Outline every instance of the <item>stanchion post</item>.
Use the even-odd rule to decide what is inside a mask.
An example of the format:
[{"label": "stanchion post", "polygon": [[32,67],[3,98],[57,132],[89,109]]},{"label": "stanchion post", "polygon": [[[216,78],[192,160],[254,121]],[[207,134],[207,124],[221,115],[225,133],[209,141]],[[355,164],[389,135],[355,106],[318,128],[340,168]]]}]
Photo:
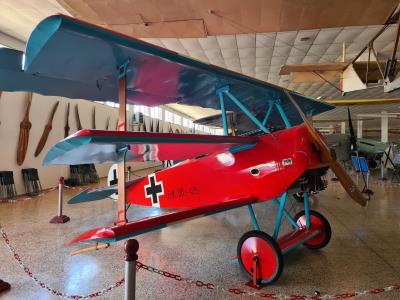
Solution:
[{"label": "stanchion post", "polygon": [[10,284],[0,279],[0,293],[4,292],[10,289],[11,288]]},{"label": "stanchion post", "polygon": [[126,252],[125,261],[125,293],[124,300],[135,300],[136,280],[136,264],[138,257],[137,252],[139,248],[139,244],[137,240],[133,239],[128,239],[125,244],[125,254]]},{"label": "stanchion post", "polygon": [[50,220],[50,223],[57,224],[65,223],[69,221],[71,219],[67,216],[62,214],[63,198],[64,181],[64,177],[60,177],[59,179],[58,192],[58,214]]},{"label": "stanchion post", "polygon": [[380,169],[381,173],[381,177],[379,179],[383,181],[387,180],[388,179],[384,177],[384,163],[381,159],[381,167]]}]

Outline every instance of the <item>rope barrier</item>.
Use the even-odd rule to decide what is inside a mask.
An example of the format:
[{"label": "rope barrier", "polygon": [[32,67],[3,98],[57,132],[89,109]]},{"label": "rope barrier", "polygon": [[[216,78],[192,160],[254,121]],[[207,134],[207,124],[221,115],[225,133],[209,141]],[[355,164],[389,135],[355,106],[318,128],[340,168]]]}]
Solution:
[{"label": "rope barrier", "polygon": [[[278,293],[269,293],[258,291],[251,291],[238,288],[227,288],[211,283],[188,278],[149,266],[137,261],[136,266],[137,271],[141,269],[169,278],[187,283],[200,288],[205,288],[211,290],[218,290],[225,293],[248,296],[258,297],[268,299],[301,300],[314,300],[337,299],[346,299],[355,297],[359,297],[367,295],[377,295],[382,293],[400,289],[400,283],[381,288],[368,289],[363,291],[347,292],[335,294],[328,294],[322,295],[317,291],[315,291],[314,295],[303,295],[295,294],[289,295]],[[61,298],[78,300],[81,299],[95,298],[106,294],[123,285],[125,282],[124,278],[119,280],[111,286],[84,296],[78,295],[70,295],[59,291],[50,287],[45,283],[39,280],[24,263],[20,256],[16,253],[15,249],[10,242],[8,236],[0,223],[0,234],[8,249],[25,273],[40,287],[46,290],[53,295]]]},{"label": "rope barrier", "polygon": [[255,291],[251,291],[238,288],[225,288],[221,286],[210,283],[206,283],[202,281],[183,277],[169,272],[163,271],[153,267],[145,265],[139,262],[137,262],[138,267],[165,277],[174,279],[178,281],[183,281],[190,284],[194,285],[198,287],[205,288],[213,290],[220,290],[220,291],[237,295],[251,296],[269,299],[301,300],[313,300],[336,299],[345,299],[367,295],[375,295],[394,290],[400,290],[400,283],[382,288],[378,288],[370,289],[362,291],[348,292],[335,294],[328,294],[322,295],[317,291],[315,291],[314,295],[301,295],[297,294],[289,295],[277,293],[270,293]]},{"label": "rope barrier", "polygon": [[94,292],[90,294],[82,296],[78,295],[70,295],[59,291],[49,286],[45,283],[38,279],[25,264],[21,258],[16,252],[14,247],[10,243],[8,236],[0,223],[0,231],[2,238],[10,252],[19,265],[28,276],[34,281],[36,285],[46,290],[53,295],[65,299],[75,299],[73,300],[83,299],[94,298],[105,295],[118,287],[124,284],[124,278],[118,281],[112,285],[99,291]]}]

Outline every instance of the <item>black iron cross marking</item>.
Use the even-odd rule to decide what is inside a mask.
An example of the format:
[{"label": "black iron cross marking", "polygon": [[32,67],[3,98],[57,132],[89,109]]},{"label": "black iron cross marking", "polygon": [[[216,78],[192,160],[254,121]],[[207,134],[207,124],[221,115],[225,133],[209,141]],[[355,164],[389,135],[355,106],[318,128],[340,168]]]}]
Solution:
[{"label": "black iron cross marking", "polygon": [[159,196],[164,195],[163,183],[162,181],[158,182],[156,181],[155,174],[152,174],[148,175],[149,184],[144,186],[145,190],[145,194],[146,198],[151,198],[152,200],[152,206],[156,207],[160,207],[159,198]]}]

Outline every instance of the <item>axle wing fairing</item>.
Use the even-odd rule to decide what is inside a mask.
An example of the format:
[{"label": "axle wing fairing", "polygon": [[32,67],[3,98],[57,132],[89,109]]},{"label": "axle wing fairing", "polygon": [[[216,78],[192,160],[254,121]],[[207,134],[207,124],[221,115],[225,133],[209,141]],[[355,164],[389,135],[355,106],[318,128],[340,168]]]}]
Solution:
[{"label": "axle wing fairing", "polygon": [[124,239],[166,227],[169,224],[197,217],[206,216],[247,205],[255,202],[255,199],[244,197],[242,198],[230,200],[185,210],[179,210],[174,212],[166,213],[153,217],[148,217],[119,226],[117,226],[106,228],[96,228],[80,235],[69,243],[72,244],[79,242],[90,241],[112,243]]}]

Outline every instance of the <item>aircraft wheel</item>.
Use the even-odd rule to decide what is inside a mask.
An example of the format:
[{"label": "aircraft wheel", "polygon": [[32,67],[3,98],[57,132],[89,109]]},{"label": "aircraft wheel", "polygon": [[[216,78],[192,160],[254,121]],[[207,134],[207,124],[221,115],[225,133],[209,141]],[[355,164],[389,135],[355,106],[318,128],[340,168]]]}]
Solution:
[{"label": "aircraft wheel", "polygon": [[[331,228],[329,223],[327,219],[321,214],[315,211],[310,210],[310,227],[313,229],[318,229],[321,233],[305,243],[303,244],[307,247],[311,249],[320,249],[326,246],[329,242],[331,238]],[[306,227],[306,221],[305,212],[304,210],[295,215],[295,219],[297,224],[301,227]]]},{"label": "aircraft wheel", "polygon": [[237,250],[239,263],[241,267],[252,280],[253,276],[254,256],[256,255],[258,259],[258,284],[263,285],[267,285],[276,281],[281,275],[283,267],[283,259],[281,251],[276,241],[270,236],[264,232],[255,230],[246,233],[240,238]]}]

